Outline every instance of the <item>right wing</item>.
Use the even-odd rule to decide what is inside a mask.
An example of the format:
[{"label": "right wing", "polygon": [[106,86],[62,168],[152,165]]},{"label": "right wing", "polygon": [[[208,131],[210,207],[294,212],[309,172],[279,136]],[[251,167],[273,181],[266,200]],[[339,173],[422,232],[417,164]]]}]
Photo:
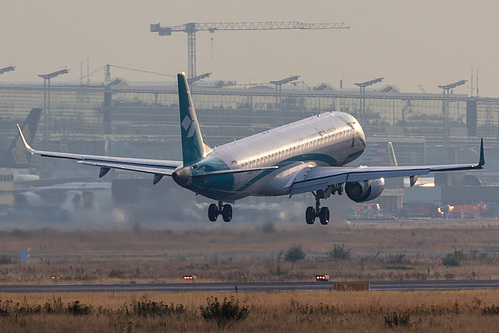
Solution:
[{"label": "right wing", "polygon": [[425,175],[431,172],[470,170],[482,169],[485,162],[483,148],[483,138],[480,147],[480,156],[477,164],[459,164],[426,166],[386,166],[364,167],[307,167],[298,172],[296,176],[286,186],[289,190],[290,195],[292,195],[320,190],[326,191],[330,186],[350,182],[365,181],[383,178],[410,177],[410,185],[413,186],[420,175]]},{"label": "right wing", "polygon": [[27,142],[22,132],[21,128],[17,125],[21,137],[25,147],[31,155],[36,154],[42,156],[56,158],[76,160],[79,164],[101,167],[99,177],[104,176],[111,168],[152,174],[156,175],[154,181],[156,184],[164,175],[171,176],[174,170],[183,164],[181,161],[146,159],[131,158],[111,157],[94,155],[90,155],[67,153],[52,152],[33,149]]}]

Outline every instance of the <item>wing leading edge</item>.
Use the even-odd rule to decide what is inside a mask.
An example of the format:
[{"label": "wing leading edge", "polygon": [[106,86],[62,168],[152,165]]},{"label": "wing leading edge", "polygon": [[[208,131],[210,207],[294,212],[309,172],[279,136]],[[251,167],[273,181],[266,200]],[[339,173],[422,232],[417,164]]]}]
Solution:
[{"label": "wing leading edge", "polygon": [[90,155],[67,153],[52,152],[33,149],[27,142],[22,132],[21,128],[17,125],[21,137],[25,147],[31,155],[35,154],[40,156],[75,160],[81,164],[101,167],[100,177],[104,176],[111,168],[147,173],[155,175],[155,181],[165,175],[170,176],[176,168],[182,165],[181,161],[147,159],[110,157],[94,155]]},{"label": "wing leading edge", "polygon": [[312,167],[304,169],[298,173],[290,185],[288,185],[290,191],[290,195],[320,190],[326,191],[329,186],[344,183],[385,178],[406,177],[410,177],[411,186],[413,186],[419,176],[427,174],[431,172],[454,171],[465,170],[482,169],[485,162],[483,148],[483,137],[480,146],[480,155],[478,164],[465,164],[403,167],[394,166],[386,167]]}]

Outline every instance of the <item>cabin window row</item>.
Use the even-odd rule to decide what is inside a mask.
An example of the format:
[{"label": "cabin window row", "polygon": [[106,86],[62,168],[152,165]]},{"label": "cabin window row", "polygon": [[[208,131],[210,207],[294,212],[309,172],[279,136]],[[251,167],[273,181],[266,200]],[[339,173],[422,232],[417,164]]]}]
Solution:
[{"label": "cabin window row", "polygon": [[[300,144],[266,155],[244,163],[242,164],[242,168],[254,167],[254,166],[267,163],[271,160],[282,157],[289,154],[320,144],[342,137],[351,133],[353,129],[348,129],[335,133],[328,134],[310,141],[300,143]],[[237,164],[237,161],[232,161],[233,165]]]}]

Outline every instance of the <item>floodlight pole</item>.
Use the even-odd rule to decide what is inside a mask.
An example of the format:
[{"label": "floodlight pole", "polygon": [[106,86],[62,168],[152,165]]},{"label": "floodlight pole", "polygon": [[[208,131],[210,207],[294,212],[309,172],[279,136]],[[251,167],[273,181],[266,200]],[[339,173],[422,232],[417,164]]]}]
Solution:
[{"label": "floodlight pole", "polygon": [[283,85],[296,80],[300,77],[299,75],[295,75],[280,80],[274,81],[270,81],[270,83],[275,85],[276,87],[276,96],[275,109],[280,111],[281,107],[281,101],[282,97],[281,95],[282,89],[282,85]]},{"label": "floodlight pole", "polygon": [[[48,147],[49,136],[49,132],[52,126],[51,121],[52,120],[51,113],[51,104],[50,95],[51,79],[58,76],[63,74],[67,74],[69,71],[68,69],[65,69],[47,74],[37,75],[44,80],[44,112],[43,110],[44,118],[44,132],[43,139],[44,147]],[[48,168],[46,171],[48,172]]]},{"label": "floodlight pole", "polygon": [[360,112],[363,116],[365,113],[365,89],[366,87],[382,81],[384,78],[382,77],[381,77],[368,81],[360,83],[353,83],[356,85],[359,87],[360,87]]},{"label": "floodlight pole", "polygon": [[450,91],[454,88],[465,84],[468,80],[460,80],[450,84],[437,86],[442,89],[443,93],[442,107],[443,125],[443,144],[446,149],[450,146],[450,138],[449,115],[449,109]]}]

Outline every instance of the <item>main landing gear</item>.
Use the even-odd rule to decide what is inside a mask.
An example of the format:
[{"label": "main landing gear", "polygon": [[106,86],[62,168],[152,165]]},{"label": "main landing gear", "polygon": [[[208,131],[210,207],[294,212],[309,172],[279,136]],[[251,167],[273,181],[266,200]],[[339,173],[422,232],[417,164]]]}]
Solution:
[{"label": "main landing gear", "polygon": [[336,192],[340,195],[343,193],[343,188],[341,184],[339,185],[333,185],[328,188],[325,192],[321,190],[316,191],[311,193],[315,196],[315,207],[311,206],[307,207],[305,216],[307,224],[313,224],[318,216],[321,225],[327,225],[330,220],[330,212],[328,207],[320,207],[320,199],[325,199]]},{"label": "main landing gear", "polygon": [[226,222],[230,222],[232,218],[232,207],[229,203],[224,205],[222,201],[219,201],[218,205],[216,204],[210,204],[208,211],[208,216],[210,221],[215,222],[220,214],[221,215],[222,215],[224,221]]}]

